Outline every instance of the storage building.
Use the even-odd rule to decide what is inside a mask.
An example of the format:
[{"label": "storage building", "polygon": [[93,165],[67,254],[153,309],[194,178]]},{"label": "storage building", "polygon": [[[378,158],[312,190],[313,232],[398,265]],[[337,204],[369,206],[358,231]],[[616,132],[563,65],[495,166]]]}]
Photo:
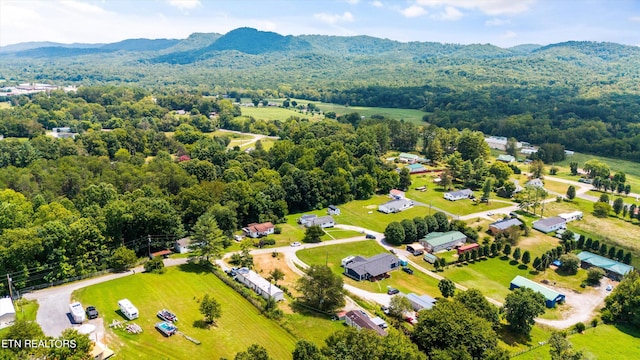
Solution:
[{"label": "storage building", "polygon": [[512,281],[510,285],[511,290],[523,287],[532,289],[534,291],[541,293],[545,298],[545,305],[549,308],[553,308],[557,303],[561,303],[565,301],[565,295],[558,292],[552,289],[530,280],[522,276],[518,275]]}]

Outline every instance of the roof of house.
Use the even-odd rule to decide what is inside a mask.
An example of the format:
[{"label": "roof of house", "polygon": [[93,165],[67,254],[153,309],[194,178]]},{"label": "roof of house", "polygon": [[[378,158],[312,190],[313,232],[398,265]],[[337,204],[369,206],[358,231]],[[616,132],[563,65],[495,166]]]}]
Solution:
[{"label": "roof of house", "polygon": [[361,328],[365,329],[369,329],[375,331],[382,336],[386,335],[386,332],[378,326],[365,315],[361,311],[353,310],[348,312],[345,316],[349,318],[350,320]]},{"label": "roof of house", "polygon": [[172,252],[171,250],[165,249],[166,250],[162,250],[152,253],[151,254],[152,257],[162,256],[166,255],[170,255]]},{"label": "roof of house", "polygon": [[533,223],[534,226],[539,225],[546,226],[548,227],[564,223],[566,223],[566,220],[560,217],[555,216],[557,217],[551,217],[544,219],[538,220],[534,222]]},{"label": "roof of house", "polygon": [[529,288],[535,291],[540,293],[544,296],[546,300],[554,301],[559,297],[564,297],[564,295],[552,289],[530,280],[522,276],[518,275],[510,283],[520,287],[524,287]]},{"label": "roof of house", "polygon": [[360,276],[367,274],[374,277],[389,272],[391,268],[391,264],[397,263],[399,261],[397,257],[391,254],[383,253],[374,256],[368,259],[357,255],[349,264],[345,265],[345,269],[350,269]]},{"label": "roof of house", "polygon": [[583,216],[583,212],[581,211],[573,211],[575,212],[557,214],[559,215],[557,216],[564,218],[564,219],[576,217],[581,217]]},{"label": "roof of house", "polygon": [[329,205],[328,208],[332,210],[336,210],[338,209],[337,207],[333,205]]},{"label": "roof of house", "polygon": [[490,224],[490,227],[494,227],[500,230],[505,230],[513,226],[521,226],[522,222],[518,219],[514,218],[509,218],[511,219],[507,219],[495,222]]},{"label": "roof of house", "polygon": [[420,305],[423,309],[430,309],[435,305],[436,301],[437,300],[427,295],[422,295],[420,296],[414,293],[410,293],[406,295],[407,300],[408,299],[413,303]]},{"label": "roof of house", "polygon": [[182,247],[186,247],[190,245],[191,243],[191,239],[188,237],[184,237],[186,238],[182,238],[176,241],[177,244]]},{"label": "roof of house", "polygon": [[6,297],[4,298],[0,298],[0,316],[7,314],[15,314],[16,312],[12,302],[10,298]]},{"label": "roof of house", "polygon": [[541,179],[537,178],[530,180],[525,184],[529,186],[542,187],[544,186],[544,184]]},{"label": "roof of house", "polygon": [[258,232],[265,232],[272,228],[274,228],[274,225],[270,222],[267,222],[263,223],[259,223],[261,224],[256,223],[252,223],[247,225],[247,228],[253,231]]},{"label": "roof of house", "polygon": [[272,296],[279,295],[277,294],[282,293],[282,290],[275,285],[271,284],[270,282],[263,278],[258,274],[253,271],[246,268],[241,268],[235,271],[241,275],[263,291]]},{"label": "roof of house", "polygon": [[404,196],[405,192],[397,189],[391,189],[389,193],[391,195],[399,195]]},{"label": "roof of house", "polygon": [[496,160],[498,161],[502,161],[511,162],[515,161],[515,157],[511,155],[507,155],[504,154],[500,155],[499,155]]},{"label": "roof of house", "polygon": [[406,153],[401,153],[400,152],[399,157],[404,158],[414,159],[418,159],[421,157],[419,156],[414,154]]},{"label": "roof of house", "polygon": [[577,255],[580,260],[588,263],[592,265],[615,273],[621,275],[625,275],[634,269],[632,266],[595,254],[590,252],[584,251]]},{"label": "roof of house", "polygon": [[387,202],[383,204],[382,205],[388,208],[397,208],[399,209],[405,207],[406,204],[411,205],[412,205],[412,201],[411,200],[403,199],[398,199],[396,200],[392,200]]},{"label": "roof of house", "polygon": [[406,246],[413,248],[415,250],[424,250],[424,248],[421,244],[417,243],[411,243],[413,244],[409,244]]},{"label": "roof of house", "polygon": [[469,189],[463,189],[461,190],[453,191],[446,193],[455,197],[464,196],[468,196],[473,194],[473,192]]},{"label": "roof of house", "polygon": [[466,240],[466,235],[458,231],[450,231],[445,233],[439,232],[432,232],[425,236],[422,240],[434,247],[456,241]]},{"label": "roof of house", "polygon": [[310,226],[320,225],[331,222],[334,222],[334,220],[332,216],[326,215],[327,216],[318,217],[314,218],[307,222],[307,225]]},{"label": "roof of house", "polygon": [[411,170],[422,170],[426,168],[421,164],[413,164],[406,166]]},{"label": "roof of house", "polygon": [[439,259],[438,258],[438,257],[430,253],[425,253],[424,256],[425,259],[429,259],[434,261]]}]

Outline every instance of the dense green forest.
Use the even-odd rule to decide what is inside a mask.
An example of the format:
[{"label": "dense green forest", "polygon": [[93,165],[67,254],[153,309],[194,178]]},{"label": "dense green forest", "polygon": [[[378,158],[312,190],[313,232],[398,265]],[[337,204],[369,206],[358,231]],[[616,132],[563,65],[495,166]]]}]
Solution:
[{"label": "dense green forest", "polygon": [[22,82],[48,82],[58,84],[130,84],[149,89],[161,89],[170,95],[187,90],[207,95],[224,94],[254,98],[292,97],[341,104],[418,109],[425,111],[424,120],[439,126],[476,129],[488,134],[511,136],[533,143],[554,142],[573,150],[640,161],[640,81],[640,48],[610,43],[569,42],[544,46],[530,45],[504,49],[490,45],[467,45],[413,42],[405,43],[365,36],[345,37],[311,35],[291,37],[242,27],[226,34],[194,34],[183,40],[129,40],[112,44],[61,46],[24,45],[3,48],[0,63],[0,77],[6,85]]},{"label": "dense green forest", "polygon": [[[186,234],[201,215],[208,212],[214,216],[220,228],[228,234],[251,222],[281,222],[288,214],[371,197],[376,191],[387,192],[399,184],[400,178],[394,167],[383,163],[380,157],[393,146],[415,148],[419,136],[414,125],[388,119],[369,120],[358,125],[332,120],[316,122],[293,118],[277,123],[276,133],[283,139],[266,152],[258,142],[250,153],[228,148],[229,138],[210,134],[224,121],[241,113],[229,100],[183,94],[154,96],[146,90],[107,86],[79,88],[78,93],[57,91],[18,98],[18,106],[0,110],[0,127],[7,135],[20,137],[0,140],[0,205],[0,273],[10,273],[17,289],[88,274],[108,268],[114,250],[123,244],[146,256],[150,234],[152,250],[165,248],[168,242]],[[44,134],[44,127],[67,126],[80,132],[75,138],[57,138]],[[178,115],[175,109],[190,108],[189,115]],[[216,109],[216,117],[200,115],[200,110],[206,113]]]}]

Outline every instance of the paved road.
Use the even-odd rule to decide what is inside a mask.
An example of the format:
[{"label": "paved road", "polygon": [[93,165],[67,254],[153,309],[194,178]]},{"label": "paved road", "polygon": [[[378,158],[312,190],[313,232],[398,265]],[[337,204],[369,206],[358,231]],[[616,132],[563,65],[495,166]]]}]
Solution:
[{"label": "paved road", "polygon": [[277,140],[280,138],[277,136],[269,136],[261,134],[248,133],[237,131],[223,129],[219,129],[219,131],[244,135],[248,135],[253,137],[253,138],[242,142],[242,145],[245,146],[266,138],[271,139]]},{"label": "paved road", "polygon": [[[45,335],[56,337],[60,336],[63,330],[74,326],[67,315],[69,312],[69,305],[71,302],[71,295],[73,291],[89,286],[127,276],[135,275],[131,270],[123,273],[115,273],[88,279],[59,286],[36,291],[30,293],[24,294],[24,298],[37,301],[39,305],[36,317],[36,321],[41,327]],[[187,262],[188,258],[176,258],[174,259],[164,259],[165,266],[173,266],[183,264]],[[100,325],[99,321],[92,320],[91,323],[97,326],[98,339],[102,339],[104,335],[104,327]],[[144,270],[142,266],[134,268],[135,273],[142,273]],[[104,309],[98,309],[98,311],[104,311]],[[82,304],[86,306],[91,304]]]}]

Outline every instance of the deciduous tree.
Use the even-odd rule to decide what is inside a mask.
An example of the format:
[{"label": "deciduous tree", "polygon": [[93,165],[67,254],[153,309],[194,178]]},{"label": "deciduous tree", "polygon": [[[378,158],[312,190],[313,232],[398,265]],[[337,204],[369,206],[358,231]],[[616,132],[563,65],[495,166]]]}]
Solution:
[{"label": "deciduous tree", "polygon": [[545,299],[543,295],[528,288],[517,288],[506,296],[504,306],[505,318],[509,324],[509,327],[516,333],[524,335],[528,335],[535,323],[535,318],[543,313],[545,309]]},{"label": "deciduous tree", "polygon": [[306,305],[319,310],[327,312],[331,311],[344,305],[345,301],[344,297],[343,280],[342,276],[334,274],[328,266],[324,265],[311,265],[306,271],[305,275],[299,279],[296,284],[296,289],[303,294],[299,300]]},{"label": "deciduous tree", "polygon": [[440,280],[438,284],[438,287],[442,295],[446,298],[454,296],[455,292],[455,284],[450,280],[445,278],[445,279]]}]

